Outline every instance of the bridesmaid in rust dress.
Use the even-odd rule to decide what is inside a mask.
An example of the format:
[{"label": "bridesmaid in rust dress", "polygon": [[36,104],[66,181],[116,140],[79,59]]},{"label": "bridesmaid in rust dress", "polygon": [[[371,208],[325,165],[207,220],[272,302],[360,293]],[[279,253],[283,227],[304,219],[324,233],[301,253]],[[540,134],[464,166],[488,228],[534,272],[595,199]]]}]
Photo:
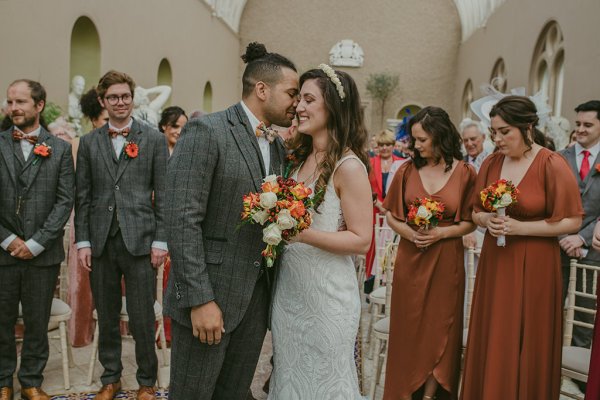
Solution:
[{"label": "bridesmaid in rust dress", "polygon": [[[576,232],[580,226],[583,210],[576,181],[566,162],[560,155],[542,147],[545,142],[543,134],[535,128],[538,122],[535,105],[526,96],[507,96],[498,102],[490,112],[492,137],[498,150],[484,161],[477,180],[473,219],[479,226],[487,228],[478,269],[467,345],[462,400],[529,400],[534,399],[559,400],[562,332],[561,297],[562,290],[559,246],[557,236]],[[483,210],[478,192],[501,178],[511,180],[519,189],[518,202],[508,208],[506,218]],[[495,238],[500,235],[506,235],[506,247],[498,247]]]},{"label": "bridesmaid in rust dress", "polygon": [[[414,158],[401,166],[395,176],[385,201],[388,224],[401,235],[395,267],[392,297],[389,348],[384,396],[385,400],[426,399],[457,399],[462,335],[464,276],[462,236],[474,230],[475,226],[471,221],[471,200],[476,177],[475,169],[462,160],[460,136],[444,110],[436,107],[426,107],[414,116],[409,123],[408,130],[412,135],[410,149],[414,151]],[[407,206],[416,199],[425,197],[444,203],[446,208],[439,226],[421,232],[407,220]]]}]

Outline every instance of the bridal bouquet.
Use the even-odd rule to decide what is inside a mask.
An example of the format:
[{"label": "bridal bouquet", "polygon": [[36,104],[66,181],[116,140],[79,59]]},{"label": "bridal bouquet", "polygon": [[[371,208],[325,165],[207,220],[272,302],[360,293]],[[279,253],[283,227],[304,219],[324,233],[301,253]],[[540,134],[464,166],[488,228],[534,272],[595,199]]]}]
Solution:
[{"label": "bridal bouquet", "polygon": [[303,184],[292,179],[274,175],[268,175],[263,181],[260,193],[251,192],[243,197],[243,210],[241,217],[243,223],[259,224],[263,226],[263,241],[267,246],[262,252],[268,267],[272,267],[277,256],[281,251],[286,241],[309,227],[312,222],[310,210],[314,206],[315,199],[311,198],[312,190]]},{"label": "bridal bouquet", "polygon": [[439,223],[443,216],[443,213],[445,209],[445,205],[441,202],[436,201],[429,198],[418,198],[408,205],[408,222],[421,228],[428,229],[431,227],[436,227]]},{"label": "bridal bouquet", "polygon": [[[505,216],[507,207],[517,202],[517,196],[519,192],[518,188],[515,187],[511,181],[504,179],[500,179],[481,191],[480,194],[480,198],[485,209],[491,212],[495,212],[500,216]],[[503,247],[506,245],[506,237],[503,235],[497,237],[497,245]]]}]

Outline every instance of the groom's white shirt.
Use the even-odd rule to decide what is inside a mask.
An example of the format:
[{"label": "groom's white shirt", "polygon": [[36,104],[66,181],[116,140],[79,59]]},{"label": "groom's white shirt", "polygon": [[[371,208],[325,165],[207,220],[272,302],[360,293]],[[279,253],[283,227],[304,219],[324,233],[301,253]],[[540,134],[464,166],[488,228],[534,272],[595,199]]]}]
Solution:
[{"label": "groom's white shirt", "polygon": [[[266,172],[266,175],[269,175],[270,167],[270,144],[267,139],[261,136],[262,137],[257,137],[258,143],[259,144]],[[251,124],[252,132],[254,133],[261,122],[251,111],[245,104],[243,101],[240,101],[241,105],[249,120]]]}]

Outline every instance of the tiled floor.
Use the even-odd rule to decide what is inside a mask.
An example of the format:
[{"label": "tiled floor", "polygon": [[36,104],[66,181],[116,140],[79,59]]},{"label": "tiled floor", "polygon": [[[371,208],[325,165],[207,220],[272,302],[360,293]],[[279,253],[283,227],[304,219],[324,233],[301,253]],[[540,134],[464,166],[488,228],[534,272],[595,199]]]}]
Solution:
[{"label": "tiled floor", "polygon": [[[71,387],[68,391],[64,389],[62,366],[62,357],[60,351],[59,340],[53,339],[50,342],[50,357],[45,372],[45,379],[43,387],[49,394],[54,395],[70,393],[91,392],[99,389],[100,385],[99,380],[102,370],[100,363],[96,360],[93,384],[89,386],[85,384],[91,353],[91,345],[81,348],[73,348],[74,365],[70,369]],[[272,353],[272,349],[270,333],[268,333],[264,343],[262,352],[251,389],[256,400],[265,400],[268,395],[261,390],[271,371],[270,358]],[[124,339],[123,344],[123,364],[124,368],[122,382],[124,389],[134,389],[138,387],[135,377],[136,365],[134,354],[134,344],[132,340]],[[368,393],[370,379],[374,371],[372,359],[368,359],[367,344],[363,352],[363,387],[365,394]],[[160,366],[159,373],[161,386],[168,386],[169,372],[169,366]],[[367,334],[368,319],[367,308],[363,307],[363,337]],[[381,399],[383,394],[383,388],[381,384],[376,391],[375,400]],[[15,377],[14,386],[17,391],[14,398],[17,398],[19,385]],[[158,351],[159,366],[162,365],[162,354]],[[568,400],[566,396],[561,396],[561,400]],[[383,376],[381,382],[385,381]]]}]

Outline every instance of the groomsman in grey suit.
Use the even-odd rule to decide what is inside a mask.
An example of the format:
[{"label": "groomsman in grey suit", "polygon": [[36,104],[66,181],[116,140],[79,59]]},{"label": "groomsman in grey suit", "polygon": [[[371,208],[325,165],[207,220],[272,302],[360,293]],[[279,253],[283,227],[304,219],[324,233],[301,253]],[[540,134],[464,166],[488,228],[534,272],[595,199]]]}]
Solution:
[{"label": "groomsman in grey suit", "polygon": [[100,80],[97,87],[98,99],[110,116],[108,123],[81,138],[78,151],[76,177],[76,200],[75,229],[79,266],[90,271],[91,286],[99,323],[99,359],[105,369],[101,378],[103,386],[95,398],[99,400],[113,399],[120,389],[120,378],[123,369],[121,359],[120,311],[122,306],[121,281],[124,276],[129,327],[135,341],[135,350],[138,369],[136,376],[139,386],[137,399],[150,400],[155,398],[155,385],[158,366],[154,343],[155,315],[153,307],[156,287],[156,268],[164,262],[167,252],[164,212],[164,190],[168,152],[165,137],[155,129],[131,117],[135,84],[131,77],[124,73],[109,70]]},{"label": "groomsman in grey suit", "polygon": [[[560,152],[567,160],[578,182],[585,214],[580,230],[577,234],[565,236],[560,239],[563,269],[563,299],[565,299],[569,276],[569,258],[578,258],[584,263],[596,265],[600,265],[600,252],[592,248],[593,234],[597,221],[600,216],[600,101],[593,100],[579,105],[575,110],[577,114],[576,119],[576,144]],[[591,347],[592,330],[574,327],[573,338],[573,346]],[[580,313],[576,318],[586,320],[593,324],[594,317],[584,313]],[[593,308],[595,305],[593,300],[589,300],[587,306]],[[588,288],[592,283],[592,277],[588,276]],[[581,305],[585,305],[586,299],[579,299]],[[582,284],[581,277],[578,277],[578,285]]]},{"label": "groomsman in grey suit", "polygon": [[261,226],[255,225],[239,225],[243,194],[259,191],[264,177],[270,174],[282,174],[285,152],[281,139],[272,137],[259,128],[273,124],[288,128],[295,117],[298,95],[298,75],[293,63],[279,54],[267,52],[263,44],[251,43],[242,59],[247,63],[242,80],[243,88],[242,101],[224,110],[187,123],[169,162],[167,183],[169,242],[172,264],[166,298],[166,313],[172,317],[172,347],[170,400],[244,400],[248,394],[267,328],[270,301],[271,269],[267,270],[261,255],[263,247]]},{"label": "groomsman in grey suit", "polygon": [[12,400],[13,394],[12,385],[17,363],[14,329],[21,303],[25,330],[18,378],[21,385],[21,398],[32,400],[45,400],[50,398],[41,388],[43,376],[49,353],[47,332],[53,298],[61,263],[65,256],[63,244],[64,226],[72,210],[74,195],[74,169],[70,144],[53,136],[40,125],[41,113],[45,107],[46,91],[40,83],[21,78],[10,85],[7,92],[9,116],[13,126],[0,134],[0,354],[0,400]]}]

